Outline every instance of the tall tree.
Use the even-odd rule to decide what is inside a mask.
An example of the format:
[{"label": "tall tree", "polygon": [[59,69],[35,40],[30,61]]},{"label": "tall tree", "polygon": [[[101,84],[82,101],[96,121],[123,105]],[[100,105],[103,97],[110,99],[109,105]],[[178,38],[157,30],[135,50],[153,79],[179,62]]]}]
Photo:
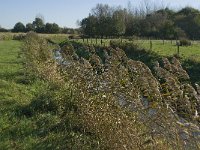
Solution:
[{"label": "tall tree", "polygon": [[175,21],[178,27],[185,31],[185,32],[188,36],[189,38],[194,39],[192,38],[199,39],[200,37],[200,11],[196,9],[189,7],[185,7],[187,8],[184,8],[178,12],[175,16]]},{"label": "tall tree", "polygon": [[16,23],[12,31],[13,32],[25,32],[25,27],[23,23],[19,22],[17,23]]},{"label": "tall tree", "polygon": [[42,18],[38,18],[36,17],[32,24],[33,24],[34,28],[36,32],[40,33],[44,32],[44,28],[45,26],[44,22]]},{"label": "tall tree", "polygon": [[47,33],[51,33],[56,34],[54,33],[59,33],[60,29],[60,27],[55,23],[46,23],[45,28],[45,32]]},{"label": "tall tree", "polygon": [[82,29],[85,35],[87,35],[93,37],[96,35],[97,35],[97,18],[95,16],[91,15],[88,17],[83,19],[80,24],[81,24]]},{"label": "tall tree", "polygon": [[112,15],[113,9],[107,5],[99,4],[97,4],[95,8],[92,9],[92,15],[96,17],[97,18],[96,31],[98,32],[96,32],[98,36],[102,36],[101,37],[110,35],[112,25],[111,23],[112,19]]},{"label": "tall tree", "polygon": [[113,20],[112,28],[111,29],[113,28],[113,34],[119,36],[124,34],[126,29],[125,22],[126,11],[121,9],[114,11],[112,18]]},{"label": "tall tree", "polygon": [[33,31],[34,31],[34,25],[30,23],[27,23],[26,26],[26,32]]}]

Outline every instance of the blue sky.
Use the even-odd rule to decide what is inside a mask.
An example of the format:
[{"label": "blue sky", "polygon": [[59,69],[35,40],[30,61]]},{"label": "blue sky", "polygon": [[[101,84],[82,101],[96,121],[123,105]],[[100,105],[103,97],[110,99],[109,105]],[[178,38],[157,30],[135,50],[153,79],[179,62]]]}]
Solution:
[{"label": "blue sky", "polygon": [[[5,28],[11,28],[19,21],[25,24],[29,22],[32,22],[36,16],[36,15],[41,14],[44,18],[45,22],[55,22],[61,26],[62,27],[77,27],[76,24],[76,20],[80,20],[88,15],[91,9],[92,8],[98,3],[108,4],[112,6],[116,6],[121,5],[125,7],[127,6],[128,2],[128,0],[0,0],[0,26],[4,27]],[[156,4],[161,5],[161,4],[174,8],[180,8],[186,6],[192,6],[196,8],[200,8],[200,0],[156,0],[146,0],[147,1],[156,2]],[[141,4],[144,0],[129,0],[132,4],[133,6],[137,6]]]}]

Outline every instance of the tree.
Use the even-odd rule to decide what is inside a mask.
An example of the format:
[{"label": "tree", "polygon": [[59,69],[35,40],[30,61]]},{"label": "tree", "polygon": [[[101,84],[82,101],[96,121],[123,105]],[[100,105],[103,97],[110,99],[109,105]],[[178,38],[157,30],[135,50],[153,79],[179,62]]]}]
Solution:
[{"label": "tree", "polygon": [[12,31],[13,32],[25,32],[26,31],[25,28],[24,24],[20,22],[19,22],[17,23],[16,23]]},{"label": "tree", "polygon": [[51,33],[56,34],[54,33],[59,33],[60,29],[60,27],[55,23],[51,24],[53,23],[46,23],[45,28],[45,32],[47,33]]},{"label": "tree", "polygon": [[119,36],[124,34],[126,29],[125,20],[125,10],[119,10],[121,9],[114,11],[112,18],[113,21],[112,22],[113,24],[111,29],[113,29],[113,35],[115,35]]},{"label": "tree", "polygon": [[193,8],[187,7],[185,8],[184,8],[178,12],[175,16],[175,21],[177,26],[183,30],[184,30],[184,31],[190,39],[194,39],[192,38],[199,39],[200,37],[200,12],[197,10]]},{"label": "tree", "polygon": [[113,9],[107,5],[99,4],[97,4],[95,8],[92,9],[92,15],[97,19],[96,30],[96,34],[102,38],[104,37],[102,36],[109,36],[111,34],[112,28],[111,30],[112,26],[112,17]]},{"label": "tree", "polygon": [[84,18],[81,22],[81,27],[85,35],[91,36],[92,37],[97,34],[97,18],[93,16],[88,16],[90,17]]},{"label": "tree", "polygon": [[176,32],[176,28],[175,30],[174,24],[171,20],[167,20],[167,22],[166,20],[162,26],[161,26],[160,30],[160,34],[163,38],[168,39],[170,39],[175,38]]},{"label": "tree", "polygon": [[1,27],[0,25],[0,32],[8,32],[10,31],[6,29]]},{"label": "tree", "polygon": [[33,24],[35,31],[39,33],[43,33],[45,30],[45,25],[43,19],[36,17],[32,24]]},{"label": "tree", "polygon": [[33,31],[34,31],[34,25],[30,23],[27,23],[26,26],[26,32]]},{"label": "tree", "polygon": [[187,38],[187,36],[185,32],[183,31],[185,30],[180,29],[182,28],[177,27],[176,26],[174,35],[176,39],[183,39]]}]

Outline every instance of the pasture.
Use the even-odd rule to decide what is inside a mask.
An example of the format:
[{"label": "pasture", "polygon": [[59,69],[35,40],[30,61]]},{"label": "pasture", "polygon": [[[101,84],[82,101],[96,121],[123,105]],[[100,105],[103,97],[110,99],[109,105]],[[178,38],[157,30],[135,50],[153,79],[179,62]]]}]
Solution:
[{"label": "pasture", "polygon": [[[35,80],[27,79],[25,75],[20,54],[20,50],[23,43],[21,41],[7,40],[5,41],[0,41],[0,107],[0,134],[0,149],[4,150],[11,149],[42,149],[47,148],[54,149],[51,141],[56,141],[54,138],[57,136],[61,137],[61,135],[48,132],[50,126],[53,122],[57,122],[59,118],[56,118],[56,115],[52,115],[48,113],[38,114],[32,117],[28,117],[23,114],[28,114],[27,108],[31,107],[31,103],[35,98],[34,97],[42,93],[43,89],[47,89],[43,81],[39,80]],[[45,119],[48,122],[44,122]]]},{"label": "pasture", "polygon": [[[138,47],[146,49],[146,50],[156,52],[158,55],[166,57],[170,57],[176,55],[178,52],[178,48],[176,44],[177,41],[175,40],[164,40],[164,42],[163,44],[163,40],[151,40],[152,42],[152,49],[150,45],[150,40],[141,40],[133,39],[135,40],[119,39],[102,39],[102,45],[100,39],[96,39],[92,38],[90,39],[72,39],[72,41],[76,41],[81,43],[85,43],[90,45],[109,46],[109,44],[111,40],[116,41],[120,41],[124,43],[133,43],[137,45],[138,45]],[[191,40],[192,44],[191,46],[179,46],[179,56],[184,59],[184,60],[189,59],[193,61],[200,61],[200,41],[192,41]]]},{"label": "pasture", "polygon": [[[100,79],[104,82],[105,77],[97,74],[94,75],[94,71],[91,70],[87,72],[86,66],[82,66],[79,71],[74,68],[65,69],[68,78],[75,80],[71,83],[75,85],[82,85],[77,88],[68,87],[68,80],[62,81],[62,84],[54,84],[49,80],[38,78],[31,78],[27,76],[24,64],[31,64],[32,61],[38,68],[42,67],[42,68],[41,73],[48,77],[57,79],[55,81],[59,83],[60,81],[54,76],[45,73],[45,70],[50,70],[48,66],[43,67],[43,59],[39,63],[33,60],[40,56],[40,51],[45,51],[45,55],[49,56],[47,49],[42,49],[43,46],[40,41],[36,42],[32,39],[33,41],[29,43],[30,49],[27,49],[28,52],[35,51],[37,52],[33,58],[25,61],[21,54],[22,53],[21,49],[25,43],[23,40],[8,40],[0,41],[0,102],[1,106],[0,111],[1,115],[0,122],[0,130],[1,134],[0,139],[0,148],[5,149],[79,149],[84,146],[84,149],[93,149],[97,147],[105,147],[110,144],[105,145],[101,143],[105,141],[114,142],[108,135],[113,132],[113,128],[118,130],[119,126],[115,124],[115,114],[111,117],[106,113],[114,111],[118,113],[118,117],[122,114],[121,119],[126,122],[124,119],[125,112],[109,102],[105,101],[106,97],[113,97],[113,95],[104,91],[93,92],[85,98],[81,97],[80,93],[88,93],[87,89],[84,85],[88,83],[94,83],[94,87],[97,86],[96,79]],[[118,85],[122,90],[118,93],[123,92],[127,94],[124,88],[128,84],[130,88],[137,87],[130,84],[128,73],[123,74],[126,69],[122,71],[117,65],[123,60],[114,58],[116,52],[112,52],[114,66],[110,66],[110,73],[111,80],[116,78],[115,84],[118,83],[116,87],[111,85],[110,89],[114,92],[118,90]],[[165,49],[176,46],[167,41],[164,46],[161,41],[153,41],[153,46],[152,51],[154,51],[160,56],[170,56],[174,54],[172,51],[163,53],[158,49],[165,47]],[[72,42],[77,54],[84,58],[85,63],[89,61],[86,56],[94,52],[90,46],[84,45],[76,47],[76,43]],[[98,64],[97,59],[103,59],[101,53],[103,49],[94,46],[96,52],[91,59],[97,64],[93,69],[101,69],[101,66],[106,64]],[[48,39],[56,43],[66,40],[66,36],[61,35],[39,35],[40,37]],[[73,107],[75,104],[81,111],[86,112],[92,108],[92,113],[88,114],[97,114],[91,116],[89,120],[84,114],[80,119]],[[130,41],[123,39],[122,43],[131,42],[136,42],[136,44],[149,51],[147,40],[139,41]],[[140,127],[141,133],[150,128],[150,124],[145,128],[139,126],[134,122],[131,122],[133,116],[129,116],[131,114],[125,114],[131,118],[129,121],[134,124],[131,126],[134,130]],[[105,109],[103,116],[105,115],[102,119],[103,123],[96,121],[96,117],[100,118],[98,108]],[[190,47],[196,55],[197,53],[198,44],[194,44]],[[184,50],[184,59],[191,58]],[[109,40],[104,40],[105,46],[108,46],[110,41]],[[153,75],[141,73],[146,78]],[[79,66],[79,61],[76,60],[74,63]],[[163,147],[162,143],[158,139],[158,143]],[[105,131],[101,134],[95,130],[100,131]],[[99,139],[99,135],[106,139]],[[80,38],[78,43],[83,43]],[[83,129],[86,125],[89,128]],[[100,39],[97,44],[101,44]],[[66,45],[66,55],[68,50]],[[65,58],[69,58],[67,54]],[[141,71],[139,67],[137,71]],[[80,90],[84,92],[76,92]],[[110,105],[103,106],[108,103]],[[90,126],[95,124],[98,126]],[[134,135],[138,133],[134,131]],[[120,135],[115,137],[121,137],[121,133]],[[144,140],[142,136],[140,140]],[[146,90],[152,88],[148,87]],[[86,100],[92,100],[91,102]],[[148,137],[150,135],[144,135]]]},{"label": "pasture", "polygon": [[[172,56],[178,53],[178,48],[175,40],[171,41],[172,40],[165,40],[164,45],[162,40],[152,40],[152,51],[153,51],[162,56]],[[189,59],[197,61],[200,61],[200,41],[192,41],[192,45],[190,46],[179,46],[179,55],[184,59]],[[136,44],[138,44],[139,47],[144,48],[148,50],[150,50],[150,41],[148,40],[138,40],[133,42]]]}]

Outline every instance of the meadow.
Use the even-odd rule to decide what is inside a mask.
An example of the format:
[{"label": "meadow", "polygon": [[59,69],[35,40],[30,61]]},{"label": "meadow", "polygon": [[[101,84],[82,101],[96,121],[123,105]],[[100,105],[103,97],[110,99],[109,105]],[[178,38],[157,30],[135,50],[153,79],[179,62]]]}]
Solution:
[{"label": "meadow", "polygon": [[[60,119],[57,115],[49,113],[50,112],[36,114],[31,117],[27,117],[30,112],[31,108],[35,105],[37,100],[39,96],[45,93],[46,89],[48,89],[48,84],[41,80],[37,79],[32,80],[26,77],[22,59],[20,54],[23,43],[22,41],[10,40],[0,41],[0,106],[1,104],[0,111],[1,116],[0,119],[0,134],[1,132],[0,141],[0,149],[4,150],[17,149],[54,149],[63,142],[62,138],[69,136],[63,131],[61,132],[52,130],[52,133],[49,129],[57,123],[58,123]],[[58,142],[58,138],[60,139]]]},{"label": "meadow", "polygon": [[[163,44],[163,40],[151,40],[152,44],[152,48],[150,45],[150,40],[144,39],[146,40],[138,39],[128,40],[123,38],[121,39],[102,39],[102,45],[100,39],[96,39],[93,38],[89,39],[84,39],[84,42],[83,39],[75,39],[72,41],[76,41],[82,43],[103,46],[108,46],[110,45],[110,41],[117,41],[125,43],[132,43],[137,45],[141,48],[143,48],[147,50],[152,51],[156,53],[161,56],[166,57],[171,57],[178,54],[178,48],[176,44],[177,41],[175,40],[164,40],[164,42]],[[192,41],[191,40],[192,44],[191,46],[180,46],[179,49],[179,56],[183,59],[185,60],[188,59],[195,61],[200,61],[200,41]]]},{"label": "meadow", "polygon": [[[163,45],[163,41],[161,40],[152,40],[152,49],[150,49],[150,41],[148,40],[138,40],[133,43],[140,45],[139,46],[142,48],[144,48],[148,50],[151,50],[162,56],[172,56],[177,54],[178,53],[178,49],[175,40],[165,40]],[[192,45],[190,46],[180,46],[179,49],[179,55],[184,59],[191,59],[195,61],[200,61],[200,42],[198,41],[192,41]]]},{"label": "meadow", "polygon": [[[106,149],[123,149],[125,145],[129,149],[139,148],[144,149],[149,149],[157,147],[157,149],[181,147],[184,147],[181,135],[177,130],[194,133],[193,128],[188,128],[182,123],[180,127],[176,120],[164,106],[161,101],[157,101],[161,97],[166,100],[172,105],[180,105],[184,107],[175,108],[179,115],[189,119],[193,118],[193,110],[183,104],[187,102],[195,109],[194,101],[175,101],[176,97],[169,100],[169,96],[173,96],[173,92],[166,92],[172,90],[181,93],[180,90],[186,90],[186,94],[188,89],[176,89],[177,86],[185,86],[185,81],[175,73],[179,72],[188,80],[187,75],[179,65],[173,64],[177,72],[172,72],[173,76],[165,67],[167,74],[170,74],[172,81],[176,83],[174,88],[169,81],[169,87],[165,87],[164,83],[160,84],[158,80],[154,76],[149,70],[148,66],[143,63],[132,58],[128,55],[129,51],[105,46],[92,46],[76,40],[66,41],[66,37],[62,35],[37,35],[31,32],[24,40],[7,40],[0,41],[0,102],[1,106],[0,111],[1,115],[0,122],[0,148],[3,149]],[[63,64],[57,64],[53,59],[52,50],[59,47],[60,43],[60,51],[64,60]],[[138,98],[143,95],[150,100],[150,108],[145,108]],[[196,140],[196,136],[190,138],[187,146],[194,148],[199,148],[199,144]],[[155,109],[159,112],[154,116],[149,117],[150,109]],[[159,134],[150,134],[155,130],[155,126],[161,126],[166,125],[156,132]],[[146,58],[157,58],[146,49],[145,55],[151,54]],[[166,56],[170,56],[169,52],[162,55],[157,51],[159,57]],[[133,48],[130,54],[138,53],[137,49]],[[135,108],[135,104],[137,109],[132,112],[128,110]],[[128,41],[122,40],[126,47]],[[149,43],[142,43],[144,48]],[[109,44],[109,39],[103,42]],[[157,109],[158,104],[163,108]],[[118,104],[119,99],[124,100]],[[143,115],[148,117],[141,119]],[[120,41],[116,40],[118,43],[120,47]],[[158,88],[159,83],[162,89]]]}]

